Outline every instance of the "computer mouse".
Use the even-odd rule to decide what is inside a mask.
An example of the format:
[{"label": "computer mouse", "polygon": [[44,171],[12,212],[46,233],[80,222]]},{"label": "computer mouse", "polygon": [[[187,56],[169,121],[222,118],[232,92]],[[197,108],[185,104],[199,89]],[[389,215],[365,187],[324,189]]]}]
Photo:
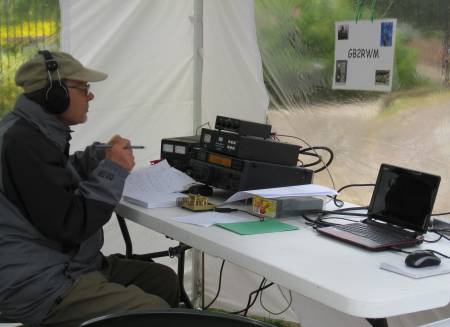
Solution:
[{"label": "computer mouse", "polygon": [[439,265],[441,263],[441,259],[438,257],[432,252],[428,250],[418,250],[408,254],[408,255],[405,259],[405,264],[409,267],[415,268],[419,268]]}]

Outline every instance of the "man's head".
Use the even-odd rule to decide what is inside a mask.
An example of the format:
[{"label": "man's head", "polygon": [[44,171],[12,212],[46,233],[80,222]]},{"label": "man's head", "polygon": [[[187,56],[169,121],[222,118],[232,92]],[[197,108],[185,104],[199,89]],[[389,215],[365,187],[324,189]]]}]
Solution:
[{"label": "man's head", "polygon": [[97,82],[105,79],[107,75],[101,72],[84,67],[80,62],[69,54],[62,52],[55,52],[41,51],[21,66],[16,73],[16,84],[24,89],[24,93],[34,99],[36,95],[41,98],[38,102],[49,112],[55,114],[67,125],[72,125],[85,122],[87,118],[88,104],[94,97],[89,91],[87,82]]}]

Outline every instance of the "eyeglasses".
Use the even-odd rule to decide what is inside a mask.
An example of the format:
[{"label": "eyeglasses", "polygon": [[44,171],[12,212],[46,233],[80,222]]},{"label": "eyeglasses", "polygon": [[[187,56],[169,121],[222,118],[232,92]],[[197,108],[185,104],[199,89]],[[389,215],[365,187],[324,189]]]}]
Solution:
[{"label": "eyeglasses", "polygon": [[83,91],[84,95],[89,95],[90,91],[90,84],[87,84],[83,85],[67,85],[68,89],[69,88],[77,89]]}]

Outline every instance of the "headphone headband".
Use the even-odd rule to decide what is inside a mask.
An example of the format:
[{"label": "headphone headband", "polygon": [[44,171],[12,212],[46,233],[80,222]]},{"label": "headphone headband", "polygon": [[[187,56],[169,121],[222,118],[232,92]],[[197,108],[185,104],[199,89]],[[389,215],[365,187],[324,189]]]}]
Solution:
[{"label": "headphone headband", "polygon": [[[40,50],[38,53],[44,57],[46,68],[48,75],[48,83],[45,90],[44,101],[46,110],[53,114],[59,114],[65,112],[68,108],[70,101],[68,89],[61,79],[58,68],[59,67],[57,62],[52,55],[48,50]],[[52,74],[56,71],[57,75],[57,79],[53,79]]]},{"label": "headphone headband", "polygon": [[40,49],[39,54],[42,54],[44,57],[47,70],[51,72],[57,71],[59,66],[58,65],[57,61],[56,61],[48,50],[41,50]]}]

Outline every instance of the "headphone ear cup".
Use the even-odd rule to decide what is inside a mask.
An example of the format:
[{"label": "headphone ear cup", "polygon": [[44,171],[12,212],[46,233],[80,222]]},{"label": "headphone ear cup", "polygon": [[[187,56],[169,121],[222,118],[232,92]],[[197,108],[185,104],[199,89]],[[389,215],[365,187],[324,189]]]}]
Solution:
[{"label": "headphone ear cup", "polygon": [[45,99],[46,107],[47,111],[53,114],[60,114],[66,111],[68,108],[70,101],[68,90],[67,86],[63,83],[58,82],[54,82],[52,87],[46,89]]}]

